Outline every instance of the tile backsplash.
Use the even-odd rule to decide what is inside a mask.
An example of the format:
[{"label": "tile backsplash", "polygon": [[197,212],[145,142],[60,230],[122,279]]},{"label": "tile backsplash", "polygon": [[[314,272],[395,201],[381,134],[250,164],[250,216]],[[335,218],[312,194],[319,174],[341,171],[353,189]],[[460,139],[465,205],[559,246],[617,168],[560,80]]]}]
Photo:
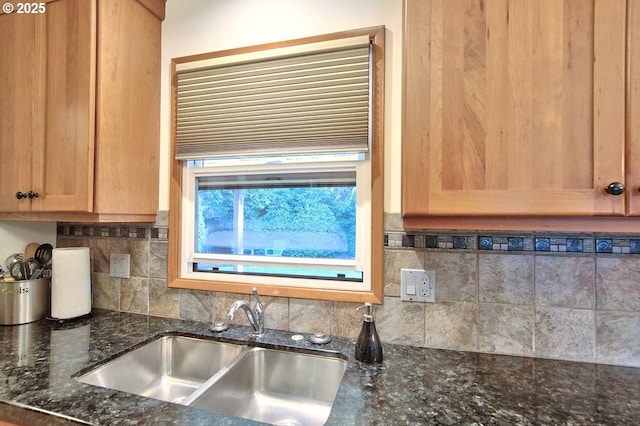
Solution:
[{"label": "tile backsplash", "polygon": [[[406,231],[398,214],[387,214],[385,220],[384,304],[376,308],[376,323],[381,339],[386,342],[445,349],[536,357],[640,367],[640,235],[469,232],[465,231]],[[167,227],[147,225],[58,224],[57,247],[84,246],[92,248],[93,307],[206,322],[222,319],[232,302],[247,295],[167,288]],[[323,332],[346,337],[356,337],[360,329],[362,314],[354,310],[359,304],[269,297],[264,297],[266,327],[299,332]],[[400,302],[400,268],[434,269],[436,281],[436,303]],[[109,277],[110,253],[131,254],[131,279]],[[237,316],[239,324],[247,324],[245,317]]]}]

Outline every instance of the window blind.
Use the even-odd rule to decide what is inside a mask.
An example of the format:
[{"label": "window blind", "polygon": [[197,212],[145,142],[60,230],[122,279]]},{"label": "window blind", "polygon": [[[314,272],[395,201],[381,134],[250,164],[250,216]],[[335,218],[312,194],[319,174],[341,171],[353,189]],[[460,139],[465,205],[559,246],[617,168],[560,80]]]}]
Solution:
[{"label": "window blind", "polygon": [[176,66],[177,88],[176,158],[183,160],[235,156],[271,155],[334,152],[366,152],[369,146],[371,82],[371,48],[368,36],[310,44],[183,63]]}]

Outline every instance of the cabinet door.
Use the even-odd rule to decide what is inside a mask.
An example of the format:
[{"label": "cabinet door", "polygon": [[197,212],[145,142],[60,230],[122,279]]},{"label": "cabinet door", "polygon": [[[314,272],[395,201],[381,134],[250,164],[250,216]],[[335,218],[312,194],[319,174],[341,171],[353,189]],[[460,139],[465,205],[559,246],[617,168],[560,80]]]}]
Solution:
[{"label": "cabinet door", "polygon": [[430,215],[575,215],[621,215],[625,213],[625,197],[609,195],[603,189],[612,182],[625,182],[625,36],[626,2],[622,0],[405,0],[405,35],[403,151],[403,213],[406,217]]},{"label": "cabinet door", "polygon": [[43,81],[45,90],[44,133],[45,143],[33,155],[33,188],[41,195],[32,201],[32,211],[72,211],[91,212],[93,208],[93,157],[95,126],[95,39],[95,0],[59,0],[46,4],[46,33],[42,41],[46,61],[41,75],[37,77]]},{"label": "cabinet door", "polygon": [[2,61],[0,68],[0,160],[0,211],[23,211],[31,209],[29,199],[17,199],[15,194],[19,191],[24,193],[31,191],[32,149],[42,144],[42,127],[38,125],[38,118],[42,112],[42,87],[35,78],[36,62],[41,61],[40,53],[36,51],[36,34],[42,20],[39,15],[25,14],[0,14],[0,57]]},{"label": "cabinet door", "polygon": [[[99,65],[97,101],[99,106],[97,123],[95,206],[97,212],[106,214],[123,213],[156,215],[158,204],[158,184],[159,164],[161,21],[148,9],[148,5],[138,1],[100,0],[99,7],[98,61]],[[162,11],[165,5],[160,4]]]},{"label": "cabinet door", "polygon": [[634,0],[629,2],[628,13],[628,50],[627,54],[628,62],[628,76],[627,86],[628,94],[627,117],[628,121],[627,125],[628,131],[627,137],[628,153],[627,159],[628,171],[627,189],[626,193],[629,198],[629,215],[640,216],[640,101],[640,1]]}]

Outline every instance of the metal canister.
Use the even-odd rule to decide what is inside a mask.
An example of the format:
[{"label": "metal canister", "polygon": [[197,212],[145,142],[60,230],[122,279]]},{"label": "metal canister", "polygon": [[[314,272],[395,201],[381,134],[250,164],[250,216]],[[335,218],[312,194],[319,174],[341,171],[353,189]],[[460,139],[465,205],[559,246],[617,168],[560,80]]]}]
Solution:
[{"label": "metal canister", "polygon": [[42,278],[42,279],[7,282],[0,281],[0,325],[13,325],[29,323],[43,319],[50,314],[51,286],[51,278]]}]

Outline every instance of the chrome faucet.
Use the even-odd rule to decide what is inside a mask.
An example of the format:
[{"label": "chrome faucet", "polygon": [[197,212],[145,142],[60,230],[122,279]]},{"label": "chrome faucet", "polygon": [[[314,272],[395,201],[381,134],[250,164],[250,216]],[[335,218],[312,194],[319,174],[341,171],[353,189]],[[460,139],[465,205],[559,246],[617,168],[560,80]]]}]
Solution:
[{"label": "chrome faucet", "polygon": [[227,314],[229,321],[233,320],[237,310],[241,309],[245,312],[250,323],[253,328],[253,336],[259,336],[264,334],[264,309],[259,299],[258,293],[256,288],[252,288],[252,293],[256,300],[253,308],[250,307],[248,303],[243,300],[235,301],[231,306]]}]

